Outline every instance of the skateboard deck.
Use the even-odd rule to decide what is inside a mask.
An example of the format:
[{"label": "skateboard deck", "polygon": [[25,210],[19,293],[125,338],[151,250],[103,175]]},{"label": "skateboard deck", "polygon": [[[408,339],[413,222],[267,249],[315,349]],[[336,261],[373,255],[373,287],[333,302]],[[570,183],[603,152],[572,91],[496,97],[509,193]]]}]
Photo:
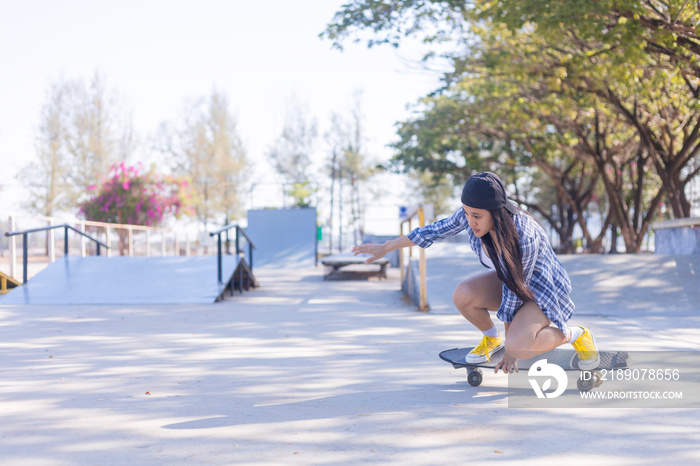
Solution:
[{"label": "skateboard deck", "polygon": [[[491,355],[490,360],[476,364],[466,363],[465,357],[474,347],[467,348],[456,348],[443,351],[439,354],[441,359],[451,364],[456,368],[467,368],[467,380],[470,385],[477,386],[481,384],[483,377],[481,368],[495,368],[497,364],[501,362],[505,353],[505,349],[501,349]],[[628,367],[628,352],[619,352],[599,351],[600,363],[598,367],[589,371],[582,370],[586,372],[591,372],[592,377],[580,378],[578,382],[578,388],[582,391],[587,391],[602,384],[599,371],[604,370],[622,369]],[[566,371],[576,371],[581,370],[578,366],[578,357],[576,351],[572,349],[555,349],[528,359],[519,359],[517,365],[519,370],[527,370],[538,361],[546,359],[548,363],[557,365]]]}]

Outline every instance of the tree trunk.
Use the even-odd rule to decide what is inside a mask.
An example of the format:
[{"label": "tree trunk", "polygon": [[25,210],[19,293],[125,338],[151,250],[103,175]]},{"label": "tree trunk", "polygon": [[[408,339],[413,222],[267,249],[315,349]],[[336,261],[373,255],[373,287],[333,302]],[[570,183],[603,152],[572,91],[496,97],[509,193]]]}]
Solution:
[{"label": "tree trunk", "polygon": [[329,238],[329,253],[332,253],[333,247],[333,229],[334,207],[335,201],[334,196],[335,192],[336,172],[336,167],[337,153],[334,148],[331,163],[331,177],[330,200],[330,206],[329,227],[330,231]]},{"label": "tree trunk", "polygon": [[614,223],[610,226],[611,232],[611,246],[609,252],[609,254],[615,254],[619,253],[618,248],[617,250],[618,231],[618,227],[616,223]]},{"label": "tree trunk", "polygon": [[340,171],[339,182],[339,231],[338,252],[340,253],[342,252],[343,232],[343,198],[342,167]]}]

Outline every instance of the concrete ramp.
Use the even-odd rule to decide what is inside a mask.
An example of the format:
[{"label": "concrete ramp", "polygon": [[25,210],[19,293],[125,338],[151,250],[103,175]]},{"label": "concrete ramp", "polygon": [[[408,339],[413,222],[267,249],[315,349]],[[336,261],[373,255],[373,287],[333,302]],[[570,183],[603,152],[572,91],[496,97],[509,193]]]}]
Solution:
[{"label": "concrete ramp", "polygon": [[[427,284],[428,303],[430,307],[430,312],[434,314],[459,314],[452,301],[452,296],[455,289],[461,281],[471,276],[487,271],[467,244],[447,242],[434,244],[426,250]],[[414,272],[417,276],[418,270],[416,265]]]},{"label": "concrete ramp", "polygon": [[235,256],[222,256],[223,285],[219,283],[217,277],[217,256],[169,257],[68,257],[60,259],[29,280],[26,284],[15,288],[0,299],[0,304],[206,304],[217,302],[230,289],[258,285],[243,258]]},{"label": "concrete ramp", "polygon": [[[666,315],[673,310],[683,311],[698,309],[696,295],[700,281],[700,255],[622,254],[581,254],[577,255],[558,255],[559,259],[571,278],[573,290],[571,296],[576,306],[575,317],[585,314],[620,314],[629,313],[638,319],[641,311],[654,313],[661,312]],[[426,250],[427,266],[427,289],[430,312],[436,314],[459,314],[452,301],[452,294],[459,283],[468,277],[488,271],[480,262],[465,240],[465,244],[445,242],[435,244]],[[676,321],[662,319],[655,325],[662,325],[665,321],[670,325],[678,325]],[[661,302],[669,303],[664,309],[654,308]]]},{"label": "concrete ramp", "polygon": [[312,208],[284,209],[249,210],[247,214],[248,225],[246,232],[254,240],[256,248],[254,255],[254,267],[292,268],[305,267],[313,267],[316,263],[317,222],[316,215],[316,210]]}]

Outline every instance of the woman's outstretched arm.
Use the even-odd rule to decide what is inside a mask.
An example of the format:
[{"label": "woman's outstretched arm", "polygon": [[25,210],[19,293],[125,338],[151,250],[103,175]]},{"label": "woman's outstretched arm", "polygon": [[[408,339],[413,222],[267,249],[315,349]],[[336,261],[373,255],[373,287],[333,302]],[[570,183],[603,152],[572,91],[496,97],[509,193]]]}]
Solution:
[{"label": "woman's outstretched arm", "polygon": [[366,243],[359,246],[356,246],[352,249],[353,255],[364,254],[371,254],[372,257],[368,258],[364,263],[370,263],[383,257],[390,252],[394,250],[406,247],[415,246],[415,244],[406,235],[392,240],[389,240],[382,244],[378,244]]}]

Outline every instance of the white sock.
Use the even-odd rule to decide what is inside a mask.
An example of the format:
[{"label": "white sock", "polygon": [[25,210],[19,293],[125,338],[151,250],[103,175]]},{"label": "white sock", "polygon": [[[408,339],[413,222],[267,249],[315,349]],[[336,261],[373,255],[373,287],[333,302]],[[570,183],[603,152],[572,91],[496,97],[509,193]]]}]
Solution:
[{"label": "white sock", "polygon": [[572,343],[577,339],[584,333],[584,329],[578,326],[576,327],[570,328],[572,327],[567,327],[566,335],[567,337],[567,341],[568,343]]},{"label": "white sock", "polygon": [[491,328],[486,331],[482,331],[482,332],[484,336],[493,337],[498,337],[499,335],[498,331],[496,328],[495,323]]}]

